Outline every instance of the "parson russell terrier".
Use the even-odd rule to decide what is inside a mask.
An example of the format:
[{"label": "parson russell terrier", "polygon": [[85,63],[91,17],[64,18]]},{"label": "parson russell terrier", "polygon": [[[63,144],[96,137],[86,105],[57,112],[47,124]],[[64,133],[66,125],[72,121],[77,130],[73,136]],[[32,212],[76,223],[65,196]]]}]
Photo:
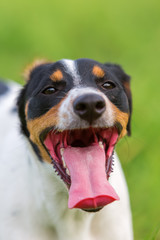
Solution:
[{"label": "parson russell terrier", "polygon": [[25,75],[27,83],[22,90],[19,85],[9,83],[8,85],[0,84],[0,213],[0,240],[133,240],[133,235],[129,199],[125,179],[117,156],[114,152],[115,145],[126,134],[130,135],[131,105],[130,79],[118,65],[110,64],[102,64],[93,60],[85,59],[73,60],[63,60],[56,62],[37,61],[27,68]]}]

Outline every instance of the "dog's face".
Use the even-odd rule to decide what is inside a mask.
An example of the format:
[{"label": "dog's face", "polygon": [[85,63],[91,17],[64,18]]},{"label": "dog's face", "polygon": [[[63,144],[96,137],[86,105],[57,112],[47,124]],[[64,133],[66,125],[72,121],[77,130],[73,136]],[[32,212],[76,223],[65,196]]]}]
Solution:
[{"label": "dog's face", "polygon": [[36,152],[42,160],[51,163],[58,174],[67,186],[69,190],[69,208],[79,208],[87,210],[97,210],[109,203],[119,198],[108,181],[112,168],[113,159],[112,159],[114,147],[118,140],[123,137],[126,133],[130,134],[131,102],[131,94],[129,84],[129,78],[118,65],[104,64],[88,59],[79,59],[75,61],[69,60],[63,60],[53,63],[49,63],[41,62],[28,69],[27,76],[28,82],[20,94],[18,101],[19,113],[21,121],[22,132],[28,137]]}]

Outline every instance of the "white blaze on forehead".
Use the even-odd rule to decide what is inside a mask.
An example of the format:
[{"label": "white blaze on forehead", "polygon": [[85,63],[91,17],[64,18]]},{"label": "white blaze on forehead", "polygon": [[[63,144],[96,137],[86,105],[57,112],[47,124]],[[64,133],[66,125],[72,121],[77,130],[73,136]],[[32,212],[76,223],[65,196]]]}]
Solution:
[{"label": "white blaze on forehead", "polygon": [[91,94],[89,93],[97,94],[101,96],[102,96],[105,101],[106,105],[106,109],[102,116],[96,120],[93,126],[94,127],[111,127],[114,125],[115,121],[115,116],[111,103],[107,97],[101,92],[96,90],[96,89],[89,87],[78,87],[80,88],[75,88],[69,91],[67,96],[60,106],[58,116],[59,114],[59,122],[57,128],[61,130],[75,129],[78,128],[88,128],[90,124],[86,121],[80,118],[74,111],[73,107],[73,103],[76,98],[85,94]]},{"label": "white blaze on forehead", "polygon": [[65,60],[61,60],[61,61],[65,68],[66,72],[72,76],[73,80],[74,86],[79,86],[81,82],[81,80],[80,76],[78,72],[77,65],[75,61],[71,60],[63,59]]}]

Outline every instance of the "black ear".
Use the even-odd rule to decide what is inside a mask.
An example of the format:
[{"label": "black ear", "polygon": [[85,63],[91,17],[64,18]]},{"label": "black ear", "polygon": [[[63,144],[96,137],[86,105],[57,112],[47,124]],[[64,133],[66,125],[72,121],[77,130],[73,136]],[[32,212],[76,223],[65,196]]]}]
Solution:
[{"label": "black ear", "polygon": [[127,127],[128,136],[132,135],[131,134],[131,123],[132,107],[132,96],[130,88],[130,76],[125,73],[121,67],[121,66],[114,64],[108,63],[103,64],[112,70],[111,71],[111,72],[115,72],[114,73],[121,82],[122,82],[124,90],[127,96],[129,105],[129,112],[130,114]]}]

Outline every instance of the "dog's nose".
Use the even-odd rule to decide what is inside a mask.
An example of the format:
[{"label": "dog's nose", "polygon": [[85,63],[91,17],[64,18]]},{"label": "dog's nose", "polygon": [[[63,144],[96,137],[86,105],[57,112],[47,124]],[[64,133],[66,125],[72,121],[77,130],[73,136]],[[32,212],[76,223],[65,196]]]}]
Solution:
[{"label": "dog's nose", "polygon": [[81,118],[87,121],[91,124],[93,121],[97,119],[102,115],[106,108],[106,105],[104,100],[103,97],[97,94],[87,94],[80,96],[75,99],[73,103],[74,112]]}]

